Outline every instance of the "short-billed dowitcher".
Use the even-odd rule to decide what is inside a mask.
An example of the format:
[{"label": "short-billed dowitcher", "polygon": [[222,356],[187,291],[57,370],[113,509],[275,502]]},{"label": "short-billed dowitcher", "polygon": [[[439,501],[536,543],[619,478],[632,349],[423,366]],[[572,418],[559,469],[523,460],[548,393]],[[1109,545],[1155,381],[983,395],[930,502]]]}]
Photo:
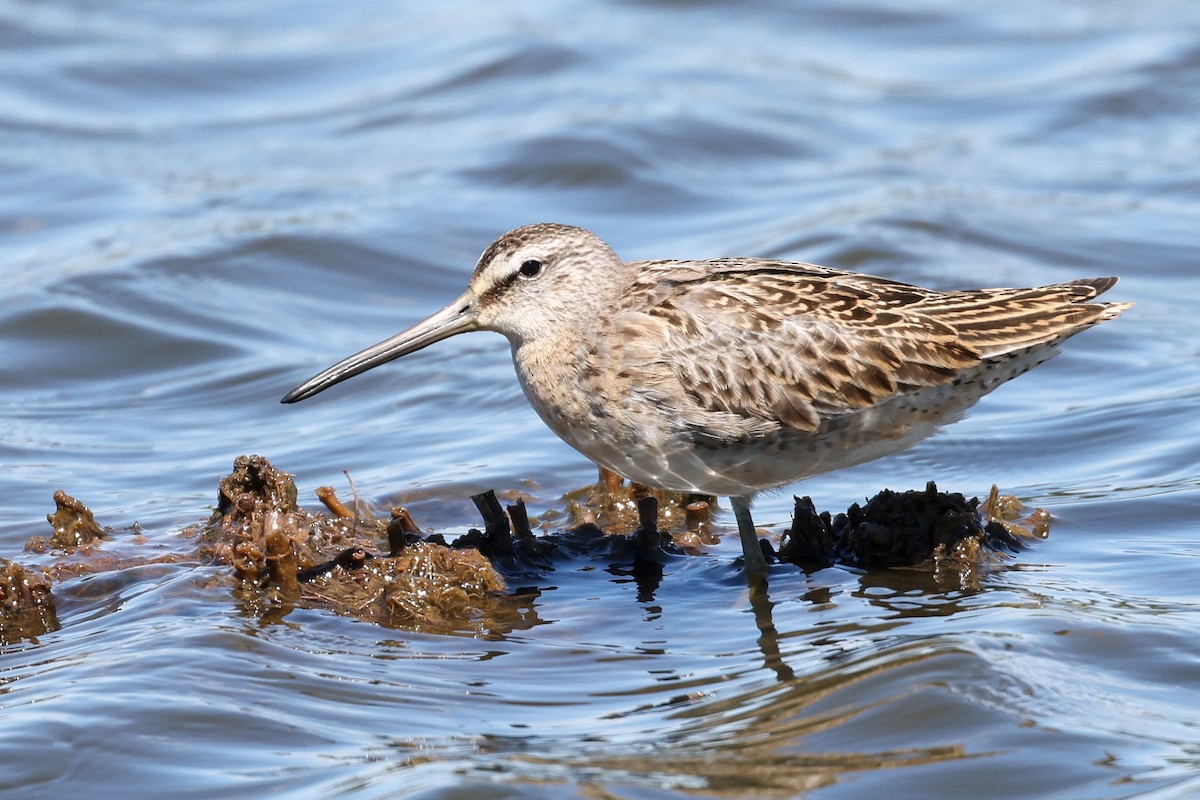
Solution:
[{"label": "short-billed dowitcher", "polygon": [[283,397],[284,404],[303,400],[343,380],[461,332],[488,330],[507,336],[520,383],[533,408],[557,435],[589,458],[627,478],[661,489],[731,497],[748,572],[762,573],[766,566],[749,510],[754,493],[827,471],[860,463],[906,448],[957,416],[987,392],[1048,359],[1064,339],[1119,314],[1130,304],[1089,302],[1115,284],[1116,278],[1083,279],[1036,288],[935,291],[881,278],[807,264],[752,258],[623,262],[604,241],[585,229],[558,224],[533,224],[506,233],[483,251],[464,294],[422,322],[329,368]]}]

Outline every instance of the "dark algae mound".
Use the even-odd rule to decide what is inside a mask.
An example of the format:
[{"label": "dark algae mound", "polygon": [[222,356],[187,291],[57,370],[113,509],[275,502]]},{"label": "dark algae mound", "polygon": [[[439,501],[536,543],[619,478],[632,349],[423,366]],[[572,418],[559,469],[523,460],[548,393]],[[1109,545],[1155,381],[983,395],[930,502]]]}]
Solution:
[{"label": "dark algae mound", "polygon": [[1048,530],[1048,515],[1039,509],[1022,525],[1015,522],[1020,507],[1009,498],[1002,498],[994,485],[988,499],[982,503],[976,498],[968,500],[961,494],[940,492],[932,481],[924,491],[881,491],[863,505],[853,504],[848,510],[833,517],[827,512],[818,514],[810,498],[797,498],[792,525],[784,536],[779,553],[780,560],[808,567],[843,566],[865,569],[881,569],[955,560],[965,563],[977,562],[985,552],[1016,554],[1027,547],[1031,539],[1044,538]]}]

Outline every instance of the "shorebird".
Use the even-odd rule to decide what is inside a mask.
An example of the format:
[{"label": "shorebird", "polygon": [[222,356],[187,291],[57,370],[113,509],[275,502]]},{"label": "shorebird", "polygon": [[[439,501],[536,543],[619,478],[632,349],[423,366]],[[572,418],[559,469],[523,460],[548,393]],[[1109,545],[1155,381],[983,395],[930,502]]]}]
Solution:
[{"label": "shorebird", "polygon": [[1084,279],[1040,287],[936,291],[878,277],[803,263],[751,258],[623,262],[599,236],[578,227],[543,222],[509,231],[484,250],[462,295],[425,320],[330,367],[281,398],[284,403],[298,402],[353,376],[456,334],[484,329],[507,336],[520,385],[537,414],[561,438],[590,459],[624,477],[660,489],[730,497],[749,575],[766,572],[766,562],[749,509],[755,493],[903,450],[959,416],[987,392],[1050,358],[1064,339],[1118,315],[1132,304],[1090,302],[1117,282],[1116,277]]}]

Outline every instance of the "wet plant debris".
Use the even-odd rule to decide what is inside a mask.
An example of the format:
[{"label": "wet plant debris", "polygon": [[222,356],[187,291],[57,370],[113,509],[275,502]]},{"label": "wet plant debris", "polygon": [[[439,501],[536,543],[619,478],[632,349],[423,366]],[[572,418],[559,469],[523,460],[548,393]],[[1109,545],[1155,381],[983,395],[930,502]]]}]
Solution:
[{"label": "wet plant debris", "polygon": [[[47,517],[54,535],[30,539],[27,554],[53,559],[39,569],[0,559],[0,643],[34,638],[57,628],[52,581],[153,562],[196,561],[228,567],[235,598],[256,614],[282,616],[297,608],[323,608],[386,625],[411,629],[456,630],[504,615],[504,603],[525,603],[540,590],[520,582],[535,582],[565,560],[584,558],[626,563],[647,582],[663,580],[662,564],[673,558],[699,554],[719,540],[711,522],[715,499],[657,492],[605,473],[594,487],[568,496],[565,512],[546,512],[535,526],[521,498],[505,504],[491,490],[471,497],[484,524],[448,541],[443,534],[423,532],[406,508],[392,508],[386,520],[375,519],[356,496],[351,508],[328,486],[316,491],[326,515],[301,508],[293,478],[259,455],[237,457],[232,471],[218,482],[216,507],[208,521],[185,530],[181,541],[192,544],[188,552],[170,552],[140,536],[124,537],[100,526],[86,505],[60,490],[54,494],[56,510]],[[884,491],[838,515],[817,511],[810,498],[797,498],[793,520],[777,550],[761,540],[768,557],[809,570],[838,567],[866,570],[905,568],[960,575],[1017,553],[1048,534],[1049,514],[1039,509],[1022,519],[1021,503],[994,488],[984,501],[939,491],[931,481],[923,491]],[[539,536],[556,518],[567,524]]]},{"label": "wet plant debris", "polygon": [[34,639],[59,628],[51,592],[52,584],[49,576],[42,572],[29,569],[7,559],[0,558],[0,645],[27,639]]}]

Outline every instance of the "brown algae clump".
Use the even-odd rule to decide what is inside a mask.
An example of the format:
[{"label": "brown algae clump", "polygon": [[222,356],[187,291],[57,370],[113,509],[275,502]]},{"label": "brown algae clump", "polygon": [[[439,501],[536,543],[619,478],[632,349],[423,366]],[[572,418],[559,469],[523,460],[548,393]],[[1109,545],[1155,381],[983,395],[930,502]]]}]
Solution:
[{"label": "brown algae clump", "polygon": [[319,606],[386,624],[453,626],[489,605],[505,584],[491,562],[476,549],[450,547],[442,543],[422,539],[406,511],[395,510],[389,538],[389,524],[341,516],[349,511],[327,488],[320,500],[335,513],[334,518],[311,513],[296,505],[297,491],[290,475],[278,470],[260,455],[236,458],[233,473],[220,481],[217,510],[200,537],[202,554],[232,566],[241,598],[263,607]]},{"label": "brown algae clump", "polygon": [[0,644],[5,644],[42,635],[59,627],[51,591],[52,585],[48,576],[41,572],[36,572],[9,560],[0,558]]},{"label": "brown algae clump", "polygon": [[339,564],[330,569],[321,569],[302,584],[301,597],[307,602],[391,625],[420,629],[456,629],[491,610],[505,591],[505,584],[489,560],[475,549],[456,549],[435,543],[421,542],[406,547],[400,555],[393,557],[375,556],[360,550],[347,550],[345,555],[360,562],[356,564]]},{"label": "brown algae clump", "polygon": [[44,537],[32,537],[26,545],[26,550],[32,552],[45,552],[53,548],[69,551],[107,537],[108,533],[97,524],[93,514],[83,503],[60,489],[54,493],[55,511],[46,517],[53,529],[53,535],[48,539]]}]

